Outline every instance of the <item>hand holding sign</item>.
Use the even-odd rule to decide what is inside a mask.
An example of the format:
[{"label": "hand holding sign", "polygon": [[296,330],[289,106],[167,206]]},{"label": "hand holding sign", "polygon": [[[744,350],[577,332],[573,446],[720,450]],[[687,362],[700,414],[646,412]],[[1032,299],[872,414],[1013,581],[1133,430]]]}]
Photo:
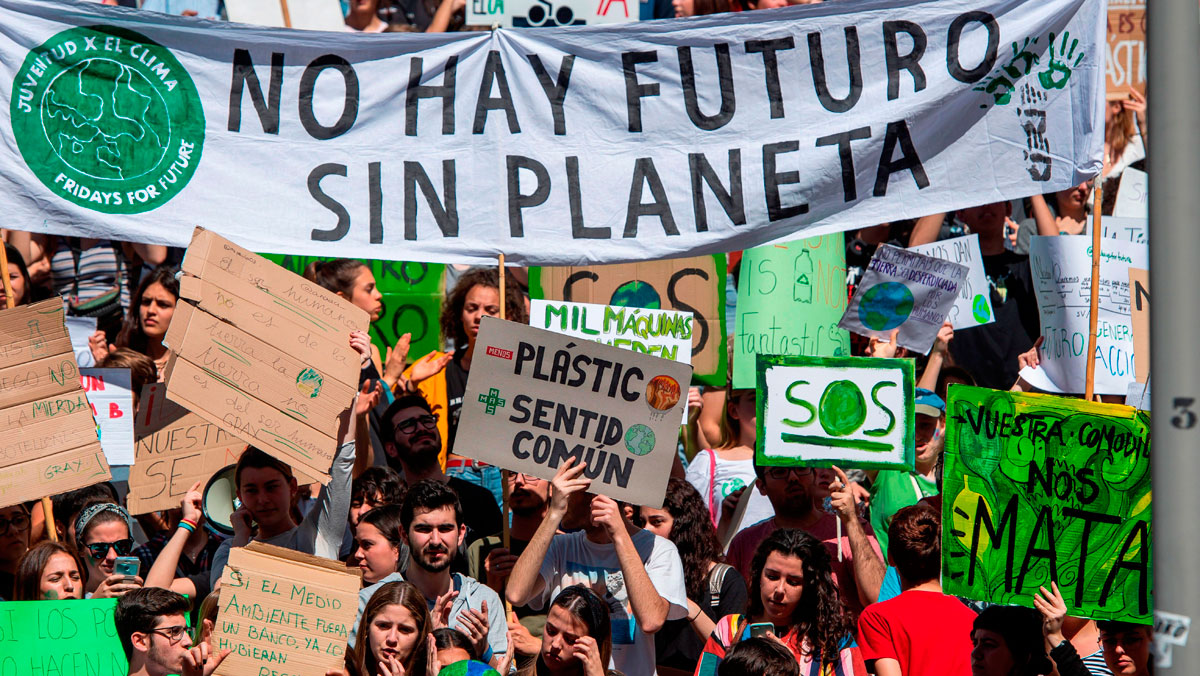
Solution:
[{"label": "hand holding sign", "polygon": [[591,484],[591,480],[587,478],[580,478],[586,466],[581,463],[574,457],[570,457],[560,466],[551,482],[550,513],[555,515],[560,519],[567,512],[570,494],[587,490]]}]

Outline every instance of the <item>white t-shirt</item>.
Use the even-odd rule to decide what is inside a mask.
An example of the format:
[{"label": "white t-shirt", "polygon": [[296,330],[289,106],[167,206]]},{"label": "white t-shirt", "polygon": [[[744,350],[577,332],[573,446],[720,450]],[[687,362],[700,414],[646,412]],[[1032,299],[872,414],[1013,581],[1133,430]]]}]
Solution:
[{"label": "white t-shirt", "polygon": [[[540,599],[536,598],[529,604],[535,611],[544,608],[565,588],[577,584],[586,585],[609,604],[613,649],[610,667],[628,676],[654,676],[656,663],[654,638],[637,627],[614,544],[594,544],[581,532],[555,535],[539,570],[546,588]],[[641,529],[632,539],[649,577],[657,592],[670,603],[667,620],[681,619],[688,616],[686,591],[682,563],[674,543]]]},{"label": "white t-shirt", "polygon": [[[762,494],[755,485],[756,476],[752,459],[734,460],[722,459],[719,453],[710,449],[705,449],[696,454],[688,466],[685,477],[688,482],[694,486],[709,507],[715,521],[719,522],[722,512],[722,502],[731,493],[743,487],[749,487],[751,491],[745,513],[734,534],[764,520],[774,517],[774,511],[769,499]],[[716,481],[712,481],[712,468],[715,464]],[[710,497],[710,484],[713,492]]]}]

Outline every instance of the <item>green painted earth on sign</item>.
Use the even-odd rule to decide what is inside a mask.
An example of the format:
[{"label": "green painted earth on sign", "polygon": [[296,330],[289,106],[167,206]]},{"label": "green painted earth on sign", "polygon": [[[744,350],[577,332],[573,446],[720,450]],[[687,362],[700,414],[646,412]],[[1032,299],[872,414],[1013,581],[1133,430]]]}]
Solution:
[{"label": "green painted earth on sign", "polygon": [[643,456],[649,453],[654,449],[655,441],[655,436],[653,430],[649,427],[643,424],[634,424],[627,431],[624,438],[627,449],[632,453],[639,456]]}]

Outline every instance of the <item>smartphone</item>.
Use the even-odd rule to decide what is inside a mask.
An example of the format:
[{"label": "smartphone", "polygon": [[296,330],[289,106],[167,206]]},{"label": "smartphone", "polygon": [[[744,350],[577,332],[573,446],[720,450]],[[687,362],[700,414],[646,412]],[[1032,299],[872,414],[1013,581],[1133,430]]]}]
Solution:
[{"label": "smartphone", "polygon": [[749,632],[751,637],[760,637],[765,636],[768,632],[772,632],[776,629],[772,623],[754,623],[749,626]]},{"label": "smartphone", "polygon": [[138,575],[140,568],[140,559],[133,556],[125,556],[123,557],[116,557],[114,565],[114,574],[132,578]]}]

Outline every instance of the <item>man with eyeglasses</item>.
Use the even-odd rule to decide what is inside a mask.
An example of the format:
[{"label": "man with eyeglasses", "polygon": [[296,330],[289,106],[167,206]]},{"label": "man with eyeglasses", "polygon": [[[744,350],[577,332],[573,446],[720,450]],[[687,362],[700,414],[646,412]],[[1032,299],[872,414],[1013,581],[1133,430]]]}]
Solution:
[{"label": "man with eyeglasses", "polygon": [[[463,508],[464,522],[468,529],[466,539],[468,544],[477,539],[500,532],[502,525],[500,510],[495,498],[489,490],[461,479],[447,476],[441,467],[438,457],[441,451],[441,436],[437,426],[438,419],[424,397],[419,392],[399,397],[389,406],[383,417],[385,428],[392,429],[392,440],[384,439],[384,447],[389,465],[402,473],[406,482],[410,487],[423,480],[432,479],[446,484],[456,492]],[[460,557],[453,569],[457,572],[465,572],[464,558]]]},{"label": "man with eyeglasses", "polygon": [[188,634],[184,615],[190,610],[186,597],[171,591],[154,587],[133,590],[119,599],[114,610],[115,627],[129,664],[128,676],[166,676],[172,674],[183,676],[210,676],[231,651],[227,649],[216,654],[210,653],[208,644],[202,642],[194,647]]},{"label": "man with eyeglasses", "polygon": [[746,577],[752,569],[751,563],[757,546],[778,528],[800,528],[823,542],[830,555],[834,579],[848,608],[857,616],[865,606],[877,600],[886,569],[878,543],[868,523],[859,517],[845,474],[836,469],[838,477],[830,486],[832,504],[838,516],[830,514],[814,505],[815,471],[810,467],[778,467],[761,465],[755,458],[756,485],[772,504],[776,516],[744,529],[730,543],[727,562]]}]

